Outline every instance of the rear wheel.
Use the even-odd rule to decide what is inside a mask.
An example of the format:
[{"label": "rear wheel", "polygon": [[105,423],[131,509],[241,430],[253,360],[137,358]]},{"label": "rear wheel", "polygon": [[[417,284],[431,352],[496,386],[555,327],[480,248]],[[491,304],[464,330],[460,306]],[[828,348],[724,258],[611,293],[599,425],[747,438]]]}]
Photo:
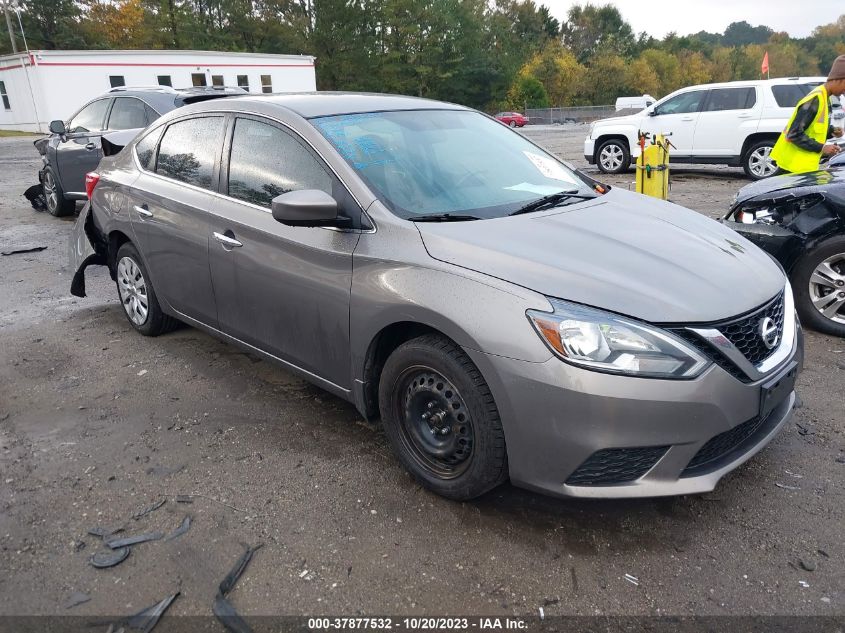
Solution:
[{"label": "rear wheel", "polygon": [[600,144],[596,153],[596,164],[603,173],[617,174],[627,170],[630,163],[630,153],[626,143],[618,139],[609,139]]},{"label": "rear wheel", "polygon": [[163,312],[158,302],[154,289],[138,252],[134,245],[128,242],[119,247],[116,257],[116,282],[119,296],[125,315],[134,329],[146,336],[157,336],[172,330],[178,325],[178,321]]},{"label": "rear wheel", "polygon": [[790,277],[796,298],[796,307],[803,323],[813,329],[833,335],[845,337],[845,236],[837,236],[827,240],[804,255],[794,268]]},{"label": "rear wheel", "polygon": [[442,336],[428,335],[405,342],[390,355],[382,372],[379,387],[379,406],[386,434],[396,455],[404,466],[422,485],[443,496],[458,500],[472,499],[500,484],[507,478],[507,463],[504,435],[496,406],[489,388],[478,370],[466,354],[455,344]]},{"label": "rear wheel", "polygon": [[509,125],[511,128],[515,128],[517,125],[515,120],[511,120],[509,123]]},{"label": "rear wheel", "polygon": [[743,167],[747,176],[753,180],[758,180],[775,175],[778,169],[776,163],[771,159],[770,155],[775,143],[775,140],[764,140],[753,145],[747,150],[743,160]]},{"label": "rear wheel", "polygon": [[42,177],[42,187],[48,212],[55,217],[63,217],[71,214],[75,211],[76,203],[74,200],[69,200],[65,199],[63,190],[52,168],[46,168]]}]

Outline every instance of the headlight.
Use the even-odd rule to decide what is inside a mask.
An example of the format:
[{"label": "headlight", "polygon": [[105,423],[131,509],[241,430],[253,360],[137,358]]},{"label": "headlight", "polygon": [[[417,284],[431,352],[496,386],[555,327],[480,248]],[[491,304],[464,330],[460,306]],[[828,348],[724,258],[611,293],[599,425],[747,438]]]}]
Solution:
[{"label": "headlight", "polygon": [[687,379],[698,376],[711,362],[672,334],[652,326],[596,309],[554,299],[549,299],[554,309],[552,313],[529,310],[527,315],[542,338],[557,356],[572,364],[600,371],[641,377]]}]

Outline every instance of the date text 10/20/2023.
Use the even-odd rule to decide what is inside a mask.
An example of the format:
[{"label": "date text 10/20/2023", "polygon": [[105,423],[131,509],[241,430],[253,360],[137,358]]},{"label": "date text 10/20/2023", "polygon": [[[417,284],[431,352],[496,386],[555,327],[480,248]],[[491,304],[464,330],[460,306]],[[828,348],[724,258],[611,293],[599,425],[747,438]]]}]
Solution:
[{"label": "date text 10/20/2023", "polygon": [[460,631],[483,630],[526,630],[528,626],[526,621],[520,618],[500,617],[403,617],[399,618],[389,617],[319,617],[308,619],[307,625],[309,630],[316,631],[348,630],[393,631]]}]

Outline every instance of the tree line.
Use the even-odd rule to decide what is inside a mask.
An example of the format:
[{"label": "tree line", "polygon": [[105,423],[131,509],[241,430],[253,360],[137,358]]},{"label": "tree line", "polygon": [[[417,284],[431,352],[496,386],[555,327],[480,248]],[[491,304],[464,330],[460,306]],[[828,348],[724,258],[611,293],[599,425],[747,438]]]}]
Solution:
[{"label": "tree line", "polygon": [[[543,6],[528,0],[202,0],[21,0],[21,19],[30,49],[190,49],[315,55],[318,89],[402,93],[461,103],[490,111],[534,107],[610,104],[620,95],[649,94],[658,98],[682,86],[707,82],[759,78],[762,56],[768,51],[771,77],[825,74],[836,55],[845,53],[845,14],[833,23],[818,26],[808,38],[796,38],[745,22],[732,23],[722,34],[701,32],[683,37],[672,33],[661,39],[635,33],[614,6],[574,5],[561,23]],[[3,37],[0,54],[11,51],[9,39]]]}]

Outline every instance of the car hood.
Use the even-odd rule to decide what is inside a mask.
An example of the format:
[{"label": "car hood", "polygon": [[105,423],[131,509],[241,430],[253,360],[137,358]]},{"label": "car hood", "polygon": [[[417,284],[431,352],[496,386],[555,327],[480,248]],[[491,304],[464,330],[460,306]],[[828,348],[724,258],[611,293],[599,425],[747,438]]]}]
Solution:
[{"label": "car hood", "polygon": [[791,174],[766,178],[747,185],[741,188],[737,194],[732,206],[742,203],[753,198],[767,194],[784,193],[791,189],[797,195],[803,195],[820,191],[824,191],[832,187],[839,188],[845,187],[845,167],[838,166],[833,168],[798,174]]},{"label": "car hood", "polygon": [[597,199],[549,211],[482,221],[417,224],[428,253],[435,259],[496,277],[549,296],[598,307],[651,322],[664,323],[684,323],[716,321],[746,312],[770,299],[785,286],[784,274],[769,256],[734,231],[688,209],[627,191],[613,190]]},{"label": "car hood", "polygon": [[642,112],[623,116],[610,117],[598,120],[595,123],[596,127],[606,124],[624,124],[639,125],[640,120],[643,118]]}]

